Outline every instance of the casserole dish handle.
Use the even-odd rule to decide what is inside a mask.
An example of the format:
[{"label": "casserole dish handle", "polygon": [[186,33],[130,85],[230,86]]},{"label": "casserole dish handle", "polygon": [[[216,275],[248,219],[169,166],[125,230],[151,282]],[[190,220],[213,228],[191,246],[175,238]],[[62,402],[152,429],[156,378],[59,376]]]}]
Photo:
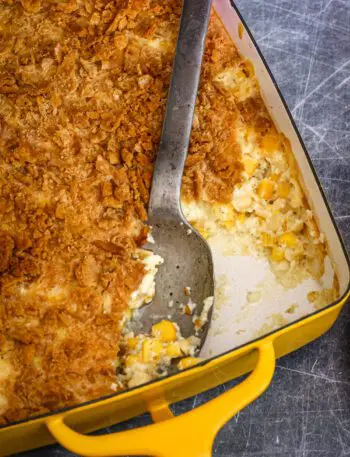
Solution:
[{"label": "casserole dish handle", "polygon": [[67,449],[79,455],[94,457],[137,455],[141,455],[157,457],[210,457],[212,453],[212,447],[216,434],[229,419],[263,393],[270,383],[275,369],[275,354],[272,340],[265,340],[253,348],[258,351],[258,361],[254,370],[244,381],[227,392],[201,406],[179,416],[174,417],[166,404],[161,415],[158,407],[152,411],[152,405],[149,409],[154,420],[162,420],[153,424],[132,430],[101,436],[88,436],[75,432],[64,423],[64,415],[55,416],[47,420],[47,426],[56,440]]}]

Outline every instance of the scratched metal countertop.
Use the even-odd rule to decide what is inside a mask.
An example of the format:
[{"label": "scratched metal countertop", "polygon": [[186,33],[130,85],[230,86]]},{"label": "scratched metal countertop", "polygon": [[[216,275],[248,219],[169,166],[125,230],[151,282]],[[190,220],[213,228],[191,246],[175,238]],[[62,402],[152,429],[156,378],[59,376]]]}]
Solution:
[{"label": "scratched metal countertop", "polygon": [[[350,246],[350,0],[237,0],[236,3],[257,41],[278,83],[296,121],[322,183],[348,250]],[[221,430],[215,442],[214,457],[350,457],[350,307],[346,306],[335,326],[323,337],[298,351],[278,361],[275,375],[271,386],[265,394],[234,418]],[[203,402],[221,393],[233,384],[229,383],[209,392],[183,402],[175,407],[175,412],[179,413]],[[21,457],[69,457],[73,455],[57,445],[22,454]],[[148,419],[143,417],[101,432],[107,433],[148,423]]]}]

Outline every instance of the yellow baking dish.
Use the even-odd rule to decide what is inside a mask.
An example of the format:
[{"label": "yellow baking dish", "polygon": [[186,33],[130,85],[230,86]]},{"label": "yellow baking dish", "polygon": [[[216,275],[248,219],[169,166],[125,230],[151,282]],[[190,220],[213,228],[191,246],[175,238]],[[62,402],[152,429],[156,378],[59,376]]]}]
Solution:
[{"label": "yellow baking dish", "polygon": [[[215,357],[209,357],[198,365],[184,371],[114,395],[36,418],[0,427],[0,457],[29,449],[46,445],[57,441],[71,451],[85,456],[147,455],[161,457],[210,456],[213,440],[220,427],[235,414],[260,395],[268,386],[273,376],[276,358],[295,350],[320,336],[332,326],[349,295],[350,279],[349,261],[328,206],[304,146],[280,93],[255,43],[237,10],[228,0],[216,0],[213,5],[240,52],[253,63],[267,105],[278,128],[289,139],[298,164],[310,204],[326,237],[331,258],[338,276],[340,299],[324,308],[266,335],[237,347],[229,341],[214,348]],[[197,394],[250,371],[253,371],[242,383],[210,402],[178,417],[174,417],[168,405]],[[142,428],[105,436],[85,436],[90,432],[130,418],[149,410],[154,424]],[[213,344],[209,338],[207,345]]]}]

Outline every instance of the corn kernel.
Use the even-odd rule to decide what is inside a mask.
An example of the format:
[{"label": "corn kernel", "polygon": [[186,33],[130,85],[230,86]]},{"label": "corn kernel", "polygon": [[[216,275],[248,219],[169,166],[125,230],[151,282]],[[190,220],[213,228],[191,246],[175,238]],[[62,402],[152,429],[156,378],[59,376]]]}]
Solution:
[{"label": "corn kernel", "polygon": [[253,175],[253,174],[257,167],[258,163],[258,161],[252,158],[248,157],[244,157],[242,161],[243,161],[244,170],[245,170],[248,175],[249,176]]},{"label": "corn kernel", "polygon": [[307,296],[309,303],[313,303],[319,298],[320,294],[318,291],[312,291],[308,293]]},{"label": "corn kernel", "polygon": [[200,230],[199,231],[203,238],[207,240],[208,239],[210,238],[212,234],[211,234],[209,230],[202,228],[204,229]]},{"label": "corn kernel", "polygon": [[272,173],[269,178],[273,181],[276,182],[279,180],[280,176],[280,174],[278,173]]},{"label": "corn kernel", "polygon": [[169,344],[168,345],[166,349],[167,355],[172,358],[176,358],[181,356],[182,354],[181,347],[180,349],[180,344],[177,342],[173,342]]},{"label": "corn kernel", "polygon": [[247,77],[243,70],[239,70],[235,72],[235,79],[239,81],[242,80],[243,80]]},{"label": "corn kernel", "polygon": [[280,242],[288,247],[295,247],[298,241],[298,239],[296,235],[294,233],[290,232],[288,233],[284,233],[279,239]]},{"label": "corn kernel", "polygon": [[142,349],[142,361],[146,363],[150,362],[154,359],[153,354],[152,345],[150,340],[146,340],[143,342]]},{"label": "corn kernel", "polygon": [[128,338],[126,342],[129,349],[135,349],[137,345],[138,341],[138,338],[136,337],[130,337],[132,338]]},{"label": "corn kernel", "polygon": [[278,196],[281,198],[287,198],[290,192],[290,184],[287,182],[280,182],[278,185],[277,190]]},{"label": "corn kernel", "polygon": [[181,370],[188,368],[195,365],[201,361],[201,359],[193,357],[188,357],[181,359],[178,364],[178,368]]},{"label": "corn kernel", "polygon": [[263,179],[260,183],[258,187],[258,195],[262,198],[266,200],[272,199],[271,198],[273,194],[273,182],[267,179]]},{"label": "corn kernel", "polygon": [[271,259],[275,261],[282,261],[284,258],[284,252],[281,248],[277,247],[274,247],[272,250],[271,255]]},{"label": "corn kernel", "polygon": [[203,238],[208,239],[211,235],[210,231],[204,227],[205,226],[201,223],[196,221],[190,221],[190,224],[201,234]]},{"label": "corn kernel", "polygon": [[264,153],[270,154],[274,152],[279,148],[280,144],[280,137],[278,133],[269,133],[263,138],[262,143],[262,148]]},{"label": "corn kernel", "polygon": [[264,232],[261,237],[263,246],[268,247],[274,246],[273,245],[273,239],[272,235]]},{"label": "corn kernel", "polygon": [[154,356],[158,359],[161,355],[163,351],[163,345],[161,341],[157,340],[153,340],[152,348]]},{"label": "corn kernel", "polygon": [[246,219],[246,214],[244,213],[239,213],[238,218],[237,216],[237,220],[241,223],[244,223]]},{"label": "corn kernel", "polygon": [[168,342],[175,341],[176,339],[176,335],[177,335],[175,326],[172,322],[165,320],[153,325],[152,328],[152,334],[155,338],[159,338],[161,341]]},{"label": "corn kernel", "polygon": [[135,364],[140,363],[140,359],[139,355],[130,355],[126,358],[125,362],[125,366],[128,367],[129,367]]},{"label": "corn kernel", "polygon": [[148,339],[143,342],[142,349],[142,361],[146,363],[155,360],[159,359],[163,350],[163,347],[160,341],[156,339]]}]

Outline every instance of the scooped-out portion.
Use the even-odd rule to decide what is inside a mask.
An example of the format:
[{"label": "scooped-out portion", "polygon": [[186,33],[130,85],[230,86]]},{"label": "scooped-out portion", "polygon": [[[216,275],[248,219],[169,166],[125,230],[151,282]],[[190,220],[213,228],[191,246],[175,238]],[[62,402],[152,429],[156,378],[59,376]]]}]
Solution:
[{"label": "scooped-out portion", "polygon": [[[153,165],[158,146],[182,6],[181,0],[69,0],[61,3],[44,0],[2,0],[0,10],[0,424],[5,424],[75,405],[132,387],[198,363],[196,334],[184,339],[180,329],[168,318],[159,319],[149,334],[133,334],[129,322],[153,299],[157,269],[163,260],[143,247],[152,238],[146,220]],[[338,296],[338,287],[323,235],[318,229],[299,182],[299,175],[287,139],[277,131],[262,100],[253,66],[240,55],[214,12],[210,21],[190,148],[183,179],[182,205],[186,217],[211,245],[215,261],[217,285],[213,324],[200,357],[206,357],[274,329],[327,304]],[[169,307],[178,306],[199,330],[205,323],[214,298],[208,297],[202,316],[191,299],[191,284],[184,284],[185,300],[169,299]],[[291,291],[288,304],[278,297]],[[245,288],[235,287],[240,279]],[[256,275],[249,274],[254,263]]]}]

